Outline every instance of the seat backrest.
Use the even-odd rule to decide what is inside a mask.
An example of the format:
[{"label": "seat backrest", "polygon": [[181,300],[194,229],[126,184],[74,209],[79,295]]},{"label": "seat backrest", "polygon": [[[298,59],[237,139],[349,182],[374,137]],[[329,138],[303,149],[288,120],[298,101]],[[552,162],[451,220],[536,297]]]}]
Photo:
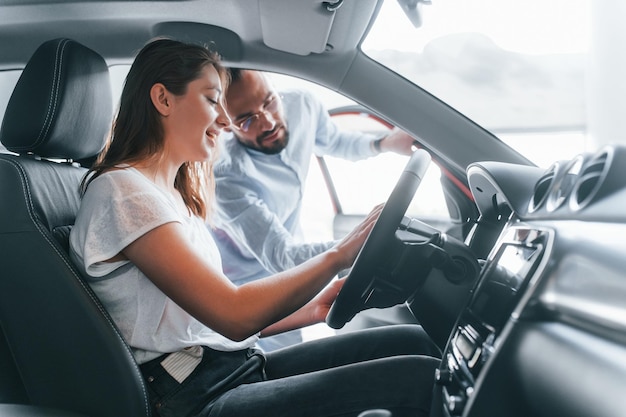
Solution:
[{"label": "seat backrest", "polygon": [[67,253],[68,236],[80,203],[79,184],[87,169],[74,161],[89,160],[102,149],[112,116],[112,97],[107,65],[102,57],[87,47],[68,39],[56,39],[45,43],[38,48],[26,66],[9,101],[0,131],[0,141],[12,154],[0,154],[0,331],[0,355],[5,355],[0,362],[17,381],[5,381],[0,384],[12,390],[3,398],[99,417],[123,417],[146,416],[150,414],[144,382],[130,350],[106,311],[72,264]]}]

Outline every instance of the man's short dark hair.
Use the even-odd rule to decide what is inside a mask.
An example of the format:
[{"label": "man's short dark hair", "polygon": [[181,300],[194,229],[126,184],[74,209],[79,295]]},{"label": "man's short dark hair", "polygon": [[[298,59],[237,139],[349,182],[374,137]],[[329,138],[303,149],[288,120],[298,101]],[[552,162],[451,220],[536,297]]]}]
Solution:
[{"label": "man's short dark hair", "polygon": [[242,73],[243,69],[239,68],[228,68],[227,71],[229,76],[230,82],[230,84],[234,83],[238,81],[242,78]]}]

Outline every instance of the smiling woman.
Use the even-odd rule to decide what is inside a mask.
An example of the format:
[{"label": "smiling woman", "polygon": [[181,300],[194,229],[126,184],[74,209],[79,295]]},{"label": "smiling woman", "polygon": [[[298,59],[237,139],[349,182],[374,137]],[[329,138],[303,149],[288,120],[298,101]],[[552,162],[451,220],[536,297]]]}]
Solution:
[{"label": "smiling woman", "polygon": [[[626,56],[619,48],[626,43],[626,1],[560,0],[301,0],[0,0],[0,111],[2,115],[0,165],[0,415],[136,417],[209,414],[213,417],[270,417],[302,415],[355,417],[383,407],[394,416],[623,417],[626,386],[626,245],[626,146],[615,142],[626,141]],[[269,161],[289,162],[290,152],[256,155],[273,181],[266,194],[282,209],[303,208],[300,221],[331,248],[291,269],[237,287],[219,266],[247,264],[227,262],[207,230],[199,192],[186,199],[186,186],[213,152],[217,133],[228,125],[217,96],[215,73],[198,68],[182,81],[188,93],[160,78],[140,88],[145,98],[119,102],[120,92],[141,83],[123,81],[140,50],[156,38],[219,51],[225,65],[309,81],[301,97],[277,84],[288,117],[291,144],[305,144],[307,124],[297,117],[310,102],[316,119],[366,134],[363,167],[316,157],[306,154],[300,171],[277,170]],[[168,153],[150,159],[158,144],[136,158],[112,158],[120,163],[92,181],[81,200],[80,185],[103,148],[115,112],[146,114],[149,108],[161,130],[120,122],[114,135],[166,135]],[[255,338],[312,323],[327,331],[363,308],[334,335],[276,350],[259,351]],[[291,260],[276,240],[263,238],[267,219],[297,217],[260,215],[253,191],[233,200],[247,213],[244,230],[264,245],[263,259]],[[272,102],[266,94],[234,116],[271,125]],[[145,77],[171,63],[171,75],[187,67],[171,50],[146,65]],[[419,190],[403,216],[396,196],[409,197],[406,186],[389,193],[399,176],[403,184],[419,182]],[[434,175],[407,166],[409,151],[430,162]],[[399,7],[420,3],[420,28],[414,28]],[[195,162],[187,178],[172,179],[173,168],[187,158]],[[402,156],[379,151],[389,151],[395,129],[403,130]],[[388,200],[394,215],[377,218],[382,206],[367,214],[372,205]],[[314,199],[312,182],[297,190],[309,171],[322,190]],[[81,233],[91,233],[93,245],[76,250]],[[239,171],[246,180],[261,177],[248,166]],[[270,127],[264,140],[274,142],[282,135]],[[80,262],[81,253],[99,254],[87,265]],[[309,222],[309,213],[324,219]]]},{"label": "smiling woman", "polygon": [[[104,305],[130,346],[146,381],[155,415],[201,415],[244,416],[256,414],[292,415],[296,410],[307,414],[351,417],[374,405],[414,414],[429,407],[431,379],[437,362],[438,348],[416,327],[377,329],[330,339],[313,345],[304,344],[266,353],[256,347],[258,339],[323,321],[344,281],[329,282],[342,270],[350,267],[382,209],[377,206],[368,217],[331,248],[293,268],[247,283],[233,284],[222,271],[222,257],[207,225],[214,196],[212,157],[220,131],[231,127],[222,92],[228,77],[217,56],[200,45],[159,38],[146,44],[136,57],[127,76],[109,142],[83,180],[81,204],[69,237],[71,258]],[[358,343],[361,338],[372,341],[373,349],[327,360],[344,342]],[[362,389],[392,381],[397,384],[392,396],[379,388],[380,395],[361,397]],[[321,391],[328,400],[336,389],[331,382],[344,379],[350,388],[334,400],[321,403],[315,400]],[[360,374],[361,384],[347,383],[355,372]],[[416,394],[412,387],[421,380],[425,382]],[[298,359],[304,355],[309,359],[304,367]],[[384,381],[370,375],[388,374]],[[346,407],[341,414],[334,412],[337,406]],[[308,381],[299,387],[293,379]],[[243,119],[255,113],[243,112]]]}]

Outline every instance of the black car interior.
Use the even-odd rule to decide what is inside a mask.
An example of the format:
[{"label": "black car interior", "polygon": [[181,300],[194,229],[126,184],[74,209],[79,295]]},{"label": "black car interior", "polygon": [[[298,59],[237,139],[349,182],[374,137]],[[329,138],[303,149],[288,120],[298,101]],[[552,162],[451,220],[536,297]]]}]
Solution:
[{"label": "black car interior", "polygon": [[[609,145],[597,152],[582,154],[569,161],[558,161],[547,169],[521,164],[490,161],[472,163],[467,169],[467,180],[479,215],[463,241],[446,240],[429,226],[403,217],[399,208],[377,244],[392,249],[380,264],[364,264],[365,287],[356,286],[355,301],[347,300],[348,310],[332,313],[333,325],[340,328],[358,309],[385,306],[404,300],[421,325],[443,350],[442,360],[436,375],[431,417],[554,417],[622,417],[626,408],[626,283],[624,269],[626,147]],[[69,233],[80,203],[79,185],[89,163],[102,148],[112,118],[112,101],[106,62],[96,52],[70,39],[56,39],[42,44],[27,64],[10,99],[0,132],[1,143],[12,153],[0,154],[0,251],[3,269],[0,279],[0,416],[55,416],[138,417],[150,415],[146,389],[132,353],[104,308],[73,266],[67,253]],[[427,273],[419,272],[424,259],[415,260],[418,245],[428,246],[434,255]],[[457,254],[468,278],[458,280],[458,269],[443,268]]]},{"label": "black car interior", "polygon": [[[39,47],[23,71],[8,105],[0,133],[2,144],[14,154],[0,154],[0,195],[4,196],[0,205],[0,251],[3,255],[3,270],[0,282],[0,397],[0,415],[73,416],[70,412],[88,416],[149,416],[150,412],[143,380],[131,352],[107,313],[71,263],[67,252],[69,231],[79,207],[79,183],[87,170],[76,161],[89,160],[101,150],[112,119],[112,99],[107,65],[102,57],[92,50],[70,39],[57,39],[45,43]],[[65,410],[52,412],[47,409]]]}]

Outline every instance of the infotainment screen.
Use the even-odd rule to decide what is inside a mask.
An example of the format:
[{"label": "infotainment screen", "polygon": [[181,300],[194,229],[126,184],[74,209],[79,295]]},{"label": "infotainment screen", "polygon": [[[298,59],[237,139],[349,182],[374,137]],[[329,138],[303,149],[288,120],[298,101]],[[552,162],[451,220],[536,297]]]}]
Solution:
[{"label": "infotainment screen", "polygon": [[533,273],[544,246],[539,242],[528,243],[516,242],[514,243],[503,243],[494,258],[481,283],[477,289],[469,307],[472,313],[494,332],[498,333],[507,320],[518,301],[518,296],[523,290],[528,279]]},{"label": "infotainment screen", "polygon": [[475,383],[494,352],[499,336],[514,311],[529,288],[532,278],[538,274],[542,258],[551,246],[553,232],[548,229],[533,228],[520,224],[507,229],[500,238],[496,249],[490,253],[476,288],[468,305],[459,318],[457,328],[446,347],[441,365],[436,376],[437,380],[442,386],[441,393],[445,406],[451,413],[445,415],[463,415],[463,406],[467,403],[474,389]]}]

